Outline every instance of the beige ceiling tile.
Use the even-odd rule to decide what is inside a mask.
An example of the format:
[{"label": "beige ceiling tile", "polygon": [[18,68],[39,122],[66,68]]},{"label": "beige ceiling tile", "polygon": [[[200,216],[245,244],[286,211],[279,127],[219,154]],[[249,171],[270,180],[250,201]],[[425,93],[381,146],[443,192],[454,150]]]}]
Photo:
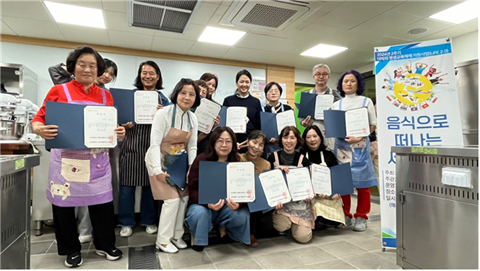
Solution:
[{"label": "beige ceiling tile", "polygon": [[200,36],[206,27],[207,26],[201,25],[199,25],[190,23],[187,27],[185,33],[183,34],[179,33],[175,33],[164,31],[155,31],[155,37],[164,37],[181,39],[186,40],[197,41]]},{"label": "beige ceiling tile", "polygon": [[[291,34],[290,37],[292,39],[304,41],[313,40],[321,40],[328,44],[331,44],[326,40],[336,40],[338,36],[340,36],[347,32],[346,30],[334,27],[323,25],[311,24],[299,31],[296,31]],[[340,43],[335,45],[341,45]]]},{"label": "beige ceiling tile", "polygon": [[58,28],[56,23],[52,22],[32,20],[21,18],[15,18],[3,16],[2,19],[12,30],[20,36],[34,37],[39,38],[59,40],[66,40]]},{"label": "beige ceiling tile", "polygon": [[323,16],[327,14],[336,8],[344,3],[346,1],[332,1],[326,2],[327,1],[323,2],[321,8],[314,13],[305,20],[306,22],[313,23],[318,20]]},{"label": "beige ceiling tile", "polygon": [[49,0],[47,1],[53,2],[57,2],[59,3],[71,5],[84,7],[91,8],[101,9],[103,8],[101,0],[84,0],[80,1],[64,0]]},{"label": "beige ceiling tile", "polygon": [[[405,39],[411,39],[416,40],[421,39],[424,37],[440,31],[448,29],[455,26],[455,24],[448,23],[436,20],[428,19],[424,19],[407,25],[403,25],[392,29],[388,35],[394,37]],[[418,34],[412,34],[408,33],[408,31],[416,28],[425,28],[429,29],[426,32]]]},{"label": "beige ceiling tile", "polygon": [[259,62],[259,58],[266,52],[259,50],[243,48],[233,47],[225,53],[222,58],[227,59],[243,61],[252,62]]},{"label": "beige ceiling tile", "polygon": [[352,33],[352,35],[358,34],[358,38],[367,38],[372,36],[377,36],[389,33],[394,29],[400,26],[414,23],[423,19],[423,18],[415,15],[405,14],[393,11],[388,11],[352,29],[348,33]]},{"label": "beige ceiling tile", "polygon": [[128,17],[127,13],[116,12],[110,11],[104,11],[107,29],[112,30],[126,32],[141,34],[152,35],[154,34],[155,30],[143,28],[129,26],[128,21]]},{"label": "beige ceiling tile", "polygon": [[427,18],[432,15],[465,1],[463,0],[459,0],[455,1],[406,1],[396,7],[393,11],[406,14],[415,15]]},{"label": "beige ceiling tile", "polygon": [[102,29],[89,27],[79,26],[64,24],[57,24],[64,36],[67,41],[69,41],[88,44],[111,45],[109,39],[108,32],[106,29]]},{"label": "beige ceiling tile", "polygon": [[130,1],[126,1],[106,0],[102,0],[103,9],[106,11],[111,11],[125,13],[127,12],[127,6],[129,2]]},{"label": "beige ceiling tile", "polygon": [[473,30],[478,30],[479,26],[478,18],[474,18],[476,19],[473,19],[464,23],[460,24],[461,26],[469,28]]},{"label": "beige ceiling tile", "polygon": [[461,25],[457,26],[453,27],[433,34],[425,37],[424,38],[423,40],[431,40],[443,38],[452,38],[463,35],[474,31],[468,28]]},{"label": "beige ceiling tile", "polygon": [[261,35],[257,34],[246,34],[234,47],[246,48],[284,53],[297,54],[301,53],[303,42],[294,40]]},{"label": "beige ceiling tile", "polygon": [[295,61],[299,56],[300,55],[281,53],[268,51],[264,51],[264,53],[260,56],[256,62],[258,62],[268,64],[278,65],[289,66],[293,66]]},{"label": "beige ceiling tile", "polygon": [[1,34],[14,35],[18,35],[2,20],[1,22],[0,31]]},{"label": "beige ceiling tile", "polygon": [[153,35],[147,35],[124,32],[110,30],[108,31],[111,45],[114,46],[121,47],[138,49],[147,50],[151,50],[152,41],[153,39]]},{"label": "beige ceiling tile", "polygon": [[215,12],[211,17],[208,23],[210,27],[211,26],[218,26],[220,27],[219,23],[221,19],[228,9],[229,7],[224,5],[220,5],[215,11]]},{"label": "beige ceiling tile", "polygon": [[153,51],[182,54],[187,54],[190,50],[194,43],[193,41],[184,40],[168,38],[166,37],[154,37],[151,49]]},{"label": "beige ceiling tile", "polygon": [[196,41],[193,45],[188,53],[190,55],[202,56],[207,57],[222,58],[222,57],[231,47],[227,45],[221,45],[209,43],[201,42]]},{"label": "beige ceiling tile", "polygon": [[32,0],[22,1],[19,0],[15,1],[0,1],[0,12],[1,16],[15,17],[28,19],[32,20],[47,21],[52,22],[54,21],[46,8],[40,0]]},{"label": "beige ceiling tile", "polygon": [[396,45],[409,43],[415,41],[414,39],[403,39],[395,37],[385,36],[380,36],[373,39],[361,41],[353,49],[365,51],[370,51],[373,55],[374,49],[375,47],[379,47]]},{"label": "beige ceiling tile", "polygon": [[196,9],[193,14],[191,18],[190,23],[201,25],[207,25],[209,22],[212,16],[215,14],[216,10],[219,6],[218,4],[202,2],[200,2],[200,4]]}]

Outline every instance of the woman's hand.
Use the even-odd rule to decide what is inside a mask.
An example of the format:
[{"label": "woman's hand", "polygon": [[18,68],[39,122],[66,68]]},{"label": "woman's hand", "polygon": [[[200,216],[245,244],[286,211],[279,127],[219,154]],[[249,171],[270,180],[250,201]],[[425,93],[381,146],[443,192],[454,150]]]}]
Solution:
[{"label": "woman's hand", "polygon": [[312,202],[312,198],[311,197],[307,197],[306,199],[306,203],[307,202],[311,203]]},{"label": "woman's hand", "polygon": [[118,139],[123,139],[125,135],[125,128],[121,126],[119,126],[115,129],[114,130],[116,133]]},{"label": "woman's hand", "polygon": [[216,118],[214,118],[213,128],[214,128],[218,125],[219,125],[220,120],[220,116],[218,114]]},{"label": "woman's hand", "polygon": [[341,199],[341,195],[339,194],[335,194],[332,198],[333,200],[337,200]]},{"label": "woman's hand", "polygon": [[124,127],[127,129],[130,129],[134,126],[132,122],[128,122],[125,124],[120,125]]},{"label": "woman's hand", "polygon": [[223,206],[224,205],[224,201],[225,200],[221,199],[215,204],[208,204],[208,208],[213,210],[216,211],[220,210]]},{"label": "woman's hand", "polygon": [[241,204],[237,203],[233,200],[229,198],[227,198],[226,201],[227,201],[227,205],[230,209],[234,211],[239,209],[240,205]]},{"label": "woman's hand", "polygon": [[275,138],[271,138],[269,141],[269,143],[275,143],[276,141],[276,139]]},{"label": "woman's hand", "polygon": [[275,208],[276,208],[276,210],[283,208],[283,203],[282,202],[278,202]]},{"label": "woman's hand", "polygon": [[58,126],[56,125],[44,125],[44,124],[40,122],[36,122],[32,124],[32,126],[34,133],[40,136],[45,139],[54,139],[58,134]]},{"label": "woman's hand", "polygon": [[313,125],[313,119],[312,121],[311,116],[307,116],[304,120],[301,121],[301,125],[305,127],[309,127]]},{"label": "woman's hand", "polygon": [[330,197],[324,194],[316,194],[315,197],[319,199],[327,199]]},{"label": "woman's hand", "polygon": [[365,139],[362,137],[346,136],[345,139],[346,142],[350,144],[355,144],[360,142]]},{"label": "woman's hand", "polygon": [[167,183],[166,178],[169,177],[170,177],[170,175],[166,173],[162,172],[164,173],[161,173],[157,175],[156,176],[156,180],[164,183]]},{"label": "woman's hand", "polygon": [[289,168],[286,166],[278,166],[277,168],[282,170],[283,171],[287,174],[289,173]]},{"label": "woman's hand", "polygon": [[239,150],[243,148],[247,147],[247,140],[245,140],[245,141],[241,143],[237,143],[237,149]]}]

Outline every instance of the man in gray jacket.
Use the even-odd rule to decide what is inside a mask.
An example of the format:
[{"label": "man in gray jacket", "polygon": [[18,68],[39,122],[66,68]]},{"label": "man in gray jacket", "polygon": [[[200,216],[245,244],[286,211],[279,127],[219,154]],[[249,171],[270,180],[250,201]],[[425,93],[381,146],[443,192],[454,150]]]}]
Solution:
[{"label": "man in gray jacket", "polygon": [[[323,95],[326,94],[330,94],[334,96],[334,103],[342,98],[339,92],[335,89],[330,89],[327,85],[328,81],[330,77],[330,68],[325,64],[318,64],[313,67],[313,77],[315,81],[315,87],[308,91],[308,93]],[[325,141],[324,143],[327,149],[328,150],[333,151],[334,147],[334,138],[326,138],[324,130],[324,124],[323,120],[314,120],[310,117],[312,116],[309,116],[301,121],[302,126],[307,127],[313,125],[317,125],[323,133]]]}]

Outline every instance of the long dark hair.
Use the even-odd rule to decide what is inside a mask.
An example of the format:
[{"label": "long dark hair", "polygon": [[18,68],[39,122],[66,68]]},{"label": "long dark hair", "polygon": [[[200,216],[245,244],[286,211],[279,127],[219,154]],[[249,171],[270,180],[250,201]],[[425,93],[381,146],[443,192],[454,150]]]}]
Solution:
[{"label": "long dark hair", "polygon": [[308,151],[312,151],[308,146],[308,145],[306,142],[307,133],[311,130],[314,130],[320,138],[321,140],[320,145],[318,150],[321,151],[325,151],[326,149],[325,145],[324,144],[324,140],[323,135],[318,127],[319,126],[314,125],[307,127],[304,131],[302,137],[304,141],[304,144],[303,149],[308,152]]},{"label": "long dark hair", "polygon": [[143,83],[141,81],[141,77],[142,69],[144,65],[148,65],[154,68],[159,78],[156,84],[155,89],[159,90],[162,89],[163,89],[163,81],[161,72],[159,67],[154,61],[148,60],[149,61],[142,62],[139,66],[137,75],[134,85],[137,89],[142,90],[144,89]]},{"label": "long dark hair", "polygon": [[205,153],[207,160],[212,161],[218,161],[218,156],[216,152],[215,147],[216,142],[224,131],[228,132],[232,139],[232,149],[227,158],[227,162],[236,162],[240,161],[240,156],[238,155],[237,142],[236,136],[232,129],[226,126],[217,126],[211,133],[209,143],[206,149]]}]

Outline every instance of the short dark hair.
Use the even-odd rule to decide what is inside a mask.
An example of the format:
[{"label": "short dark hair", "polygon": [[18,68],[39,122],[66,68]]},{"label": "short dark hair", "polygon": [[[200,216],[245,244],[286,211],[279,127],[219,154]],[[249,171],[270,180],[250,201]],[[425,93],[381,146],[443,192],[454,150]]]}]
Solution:
[{"label": "short dark hair", "polygon": [[192,106],[194,108],[200,105],[200,98],[199,89],[192,79],[186,78],[182,78],[176,85],[171,95],[170,94],[170,99],[173,104],[177,104],[177,99],[178,95],[182,90],[185,85],[190,85],[194,87],[195,93],[196,95],[194,103]]},{"label": "short dark hair", "polygon": [[254,140],[259,138],[263,140],[264,146],[267,142],[267,138],[264,132],[260,130],[255,130],[251,132],[248,137],[247,140]]},{"label": "short dark hair", "polygon": [[210,80],[214,79],[216,83],[215,90],[218,88],[218,78],[215,74],[211,73],[207,73],[209,72],[205,73],[200,77],[200,80],[202,80],[206,82],[210,81]]},{"label": "short dark hair", "polygon": [[[208,90],[208,86],[205,81],[200,79],[201,80],[195,80],[194,83],[198,88],[202,87],[206,89],[207,91],[205,99],[206,97],[208,100],[212,100],[211,95],[210,95]],[[200,93],[200,88],[199,90]]]},{"label": "short dark hair", "polygon": [[304,145],[303,148],[307,151],[309,151],[310,150],[307,143],[306,142],[307,133],[311,130],[314,130],[320,138],[321,140],[319,148],[320,151],[326,150],[326,148],[324,144],[324,138],[322,132],[321,132],[319,127],[315,125],[314,125],[307,127],[304,131],[302,137],[304,141]]},{"label": "short dark hair", "polygon": [[343,73],[338,80],[337,87],[337,89],[340,93],[342,97],[345,97],[345,93],[343,89],[342,84],[344,77],[349,74],[353,74],[356,78],[357,80],[357,84],[358,88],[356,92],[357,95],[361,95],[364,92],[365,88],[365,82],[363,77],[358,71],[354,70],[350,70]]},{"label": "short dark hair", "polygon": [[155,89],[159,89],[157,90],[163,89],[163,81],[161,72],[159,67],[154,61],[148,60],[149,61],[145,61],[140,64],[139,67],[136,79],[134,85],[137,89],[142,90],[144,89],[143,83],[141,81],[141,77],[142,69],[144,65],[148,65],[154,68],[159,76],[159,79],[156,84]]},{"label": "short dark hair", "polygon": [[240,71],[239,71],[236,76],[236,81],[234,82],[238,82],[241,76],[243,75],[247,76],[250,80],[251,82],[252,80],[252,76],[250,72],[248,70],[244,69]]},{"label": "short dark hair", "polygon": [[114,76],[114,80],[115,80],[117,76],[118,70],[116,63],[111,60],[107,58],[102,59],[104,60],[105,66],[105,72],[108,68],[112,67]]},{"label": "short dark hair", "polygon": [[227,158],[227,162],[236,162],[240,161],[240,156],[238,155],[237,140],[236,136],[232,129],[226,126],[217,126],[211,133],[209,143],[206,149],[205,153],[207,160],[212,161],[218,161],[218,156],[216,152],[215,147],[216,142],[224,131],[228,132],[232,139],[232,149]]},{"label": "short dark hair", "polygon": [[270,82],[266,85],[264,90],[265,94],[266,97],[267,92],[271,89],[273,85],[276,85],[279,90],[280,94],[281,95],[283,91],[283,90],[279,83],[275,82],[271,81],[273,82]]},{"label": "short dark hair", "polygon": [[303,138],[300,135],[300,133],[298,129],[294,126],[288,126],[284,127],[278,137],[278,144],[282,149],[284,148],[282,140],[283,137],[288,136],[291,130],[293,132],[297,140],[297,145],[296,143],[295,149],[296,149],[303,146],[304,142]]},{"label": "short dark hair", "polygon": [[105,64],[103,59],[99,53],[94,49],[90,47],[84,45],[78,47],[71,52],[69,54],[66,60],[66,64],[67,70],[69,73],[74,74],[75,68],[78,58],[82,55],[86,54],[90,54],[94,55],[95,58],[97,63],[97,77],[102,76],[105,70]]}]

